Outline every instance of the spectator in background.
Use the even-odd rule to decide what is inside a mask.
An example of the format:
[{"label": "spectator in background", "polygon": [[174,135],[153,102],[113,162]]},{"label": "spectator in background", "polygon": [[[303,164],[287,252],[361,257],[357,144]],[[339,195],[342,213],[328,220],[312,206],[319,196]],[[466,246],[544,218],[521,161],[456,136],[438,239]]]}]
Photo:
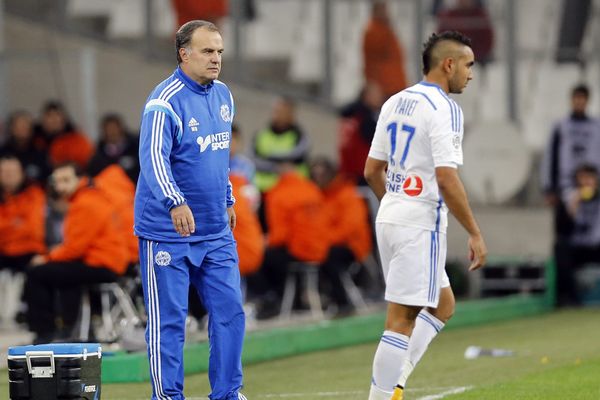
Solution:
[{"label": "spectator in background", "polygon": [[573,178],[578,167],[585,164],[591,165],[598,169],[600,165],[600,120],[587,116],[587,110],[590,94],[588,87],[584,85],[578,85],[572,89],[571,98],[571,112],[569,116],[560,120],[555,124],[541,163],[541,181],[547,204],[554,208],[554,225],[555,235],[554,254],[557,267],[557,296],[559,305],[567,305],[577,300],[572,296],[574,292],[569,276],[572,276],[569,243],[573,230],[573,221],[566,208],[564,198],[568,190],[573,187]]},{"label": "spectator in background", "polygon": [[5,154],[0,156],[0,269],[9,268],[15,271],[24,272],[32,257],[36,254],[45,252],[46,248],[44,241],[44,226],[46,201],[44,191],[37,185],[29,182],[26,177],[20,160],[14,155]]},{"label": "spectator in background", "polygon": [[115,113],[105,114],[101,121],[100,137],[97,146],[96,151],[91,160],[88,168],[90,175],[94,176],[111,164],[117,164],[124,170],[132,182],[137,182],[139,171],[138,139],[128,132],[121,115]]},{"label": "spectator in background", "polygon": [[294,103],[288,98],[278,98],[273,105],[270,125],[256,134],[253,151],[257,170],[255,182],[259,190],[264,193],[268,191],[277,183],[278,177],[277,168],[282,163],[293,163],[298,171],[304,176],[308,176],[306,161],[309,149],[309,141],[296,122]]},{"label": "spectator in background", "polygon": [[256,168],[253,161],[242,153],[243,147],[243,142],[241,132],[238,125],[232,123],[232,135],[230,147],[230,173],[243,176],[248,183],[253,183],[255,178]]},{"label": "spectator in background", "polygon": [[81,285],[115,281],[127,268],[128,254],[119,217],[115,207],[103,192],[93,186],[88,178],[79,176],[77,164],[72,163],[57,166],[51,176],[52,183],[58,195],[68,200],[69,206],[64,223],[64,242],[49,251],[48,255],[38,254],[32,258],[25,287],[25,295],[28,305],[28,323],[30,328],[36,335],[35,343],[48,342],[56,338],[57,328],[55,321],[54,297],[60,290],[61,310],[64,327],[64,334],[70,331],[77,317]]},{"label": "spectator in background", "polygon": [[9,153],[14,155],[19,158],[27,178],[44,185],[50,171],[50,169],[46,152],[38,149],[35,144],[34,140],[33,121],[32,116],[26,111],[20,110],[14,112],[9,115],[7,123],[7,131],[8,135],[6,143],[0,149],[0,153],[5,154]]},{"label": "spectator in background", "polygon": [[364,261],[372,249],[371,233],[367,205],[357,192],[355,185],[336,174],[336,170],[332,162],[325,158],[319,158],[312,161],[310,165],[310,172],[312,180],[317,184],[323,194],[326,231],[328,235],[327,241],[330,245],[327,256],[320,266],[322,274],[330,284],[332,298],[337,306],[338,313],[342,314],[353,310],[339,275],[347,270],[352,263]]},{"label": "spectator in background", "polygon": [[347,178],[361,185],[366,185],[363,174],[365,161],[367,157],[373,137],[379,113],[384,100],[384,96],[378,84],[374,82],[367,82],[365,86],[361,91],[358,99],[343,108],[340,113],[341,118],[339,125],[339,142],[338,146],[339,150],[340,170],[339,172]]},{"label": "spectator in background", "polygon": [[569,295],[571,300],[579,300],[576,289],[575,276],[577,270],[587,264],[600,264],[600,202],[598,169],[592,165],[584,164],[577,168],[574,178],[575,182],[575,187],[567,192],[564,199],[568,211],[574,222],[574,227],[570,239],[570,268],[562,276],[567,282],[567,288],[572,291]]},{"label": "spectator in background", "polygon": [[257,317],[264,318],[275,315],[279,310],[283,292],[285,279],[291,262],[300,261],[321,263],[325,259],[329,246],[327,239],[328,235],[323,206],[323,196],[316,185],[296,171],[294,164],[290,163],[279,164],[280,177],[277,183],[267,194],[265,198],[265,208],[268,227],[267,246],[262,267],[259,274],[254,276],[249,281],[250,289],[254,294],[262,296],[262,304]]},{"label": "spectator in background", "polygon": [[244,176],[234,173],[230,173],[230,179],[233,189],[233,194],[236,201],[236,218],[237,216],[236,228],[233,233],[236,241],[239,260],[239,267],[242,278],[255,273],[260,267],[263,261],[265,246],[265,238],[260,225],[256,210],[252,205],[254,200],[252,186]]},{"label": "spectator in background", "polygon": [[222,18],[228,15],[229,11],[229,4],[228,0],[172,0],[173,5],[177,18],[177,26],[181,26],[192,20],[205,20],[213,23],[220,27]]},{"label": "spectator in background", "polygon": [[364,77],[365,82],[374,82],[378,84],[382,90],[386,98],[402,90],[408,86],[405,69],[404,51],[391,25],[386,2],[381,0],[373,1],[371,16],[370,20],[364,33],[362,47],[363,55]]},{"label": "spectator in background", "polygon": [[87,166],[89,161],[93,154],[94,150],[93,145],[84,133],[78,131],[70,120],[64,107],[59,101],[48,101],[43,108],[40,123],[36,126],[35,133],[35,142],[39,149],[46,150],[49,156],[50,162],[53,167],[69,162],[75,162],[83,171]]},{"label": "spectator in background", "polygon": [[139,259],[139,254],[138,239],[134,234],[133,230],[134,220],[134,207],[135,185],[122,167],[116,164],[111,164],[102,170],[93,177],[93,184],[97,188],[107,197],[115,208],[121,223],[122,234],[128,251],[128,265],[132,266],[138,263]]},{"label": "spectator in background", "polygon": [[489,15],[486,9],[480,0],[457,0],[455,6],[446,8],[442,7],[437,14],[438,25],[437,32],[450,31],[458,31],[471,38],[471,46],[473,51],[476,56],[476,62],[484,65],[493,59],[494,33],[492,23]]}]

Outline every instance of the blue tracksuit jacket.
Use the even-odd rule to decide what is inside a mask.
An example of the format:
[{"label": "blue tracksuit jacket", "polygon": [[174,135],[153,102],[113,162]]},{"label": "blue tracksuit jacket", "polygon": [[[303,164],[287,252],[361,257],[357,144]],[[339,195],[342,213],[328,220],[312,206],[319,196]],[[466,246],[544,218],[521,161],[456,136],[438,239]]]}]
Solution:
[{"label": "blue tracksuit jacket", "polygon": [[[158,241],[173,242],[193,242],[221,237],[229,231],[226,207],[232,206],[234,202],[228,178],[229,148],[234,107],[233,99],[227,86],[218,80],[204,87],[192,80],[178,68],[171,76],[157,86],[147,100],[142,117],[139,152],[141,169],[135,197],[135,234],[141,238]],[[171,221],[170,209],[186,202],[191,209],[196,223],[196,232],[188,237],[182,237],[175,231]]]}]

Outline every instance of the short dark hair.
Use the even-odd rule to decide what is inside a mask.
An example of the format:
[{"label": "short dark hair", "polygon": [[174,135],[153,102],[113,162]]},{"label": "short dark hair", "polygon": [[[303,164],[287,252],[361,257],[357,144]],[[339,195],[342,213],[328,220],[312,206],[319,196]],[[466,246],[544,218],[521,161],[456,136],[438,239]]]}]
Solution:
[{"label": "short dark hair", "polygon": [[424,74],[428,74],[432,67],[432,54],[433,50],[437,44],[443,41],[452,41],[466,46],[471,47],[471,39],[461,33],[457,31],[445,31],[440,33],[433,33],[424,44],[423,47],[422,57],[423,71]]},{"label": "short dark hair", "polygon": [[574,175],[576,176],[580,174],[581,173],[586,173],[598,176],[598,170],[594,165],[590,164],[583,164],[579,166],[578,166],[576,170]]},{"label": "short dark hair", "polygon": [[211,22],[203,20],[193,20],[184,24],[180,27],[176,33],[175,38],[175,43],[176,55],[178,64],[181,64],[182,60],[179,51],[181,48],[185,48],[189,46],[193,33],[198,29],[203,28],[215,32],[220,32],[216,25]]},{"label": "short dark hair", "polygon": [[22,163],[19,157],[14,153],[7,150],[8,151],[4,151],[0,152],[0,161],[11,160],[17,160],[22,166]]},{"label": "short dark hair", "polygon": [[587,98],[591,97],[590,96],[590,90],[588,86],[584,84],[577,84],[572,90],[572,96],[581,95],[585,96]]},{"label": "short dark hair", "polygon": [[232,122],[231,131],[232,136],[239,137],[241,136],[241,132],[238,125]]},{"label": "short dark hair", "polygon": [[52,99],[54,100],[49,100],[43,105],[42,110],[44,114],[51,111],[54,111],[62,113],[66,115],[66,110],[62,102],[61,101]]},{"label": "short dark hair", "polygon": [[83,175],[83,171],[82,169],[76,162],[72,161],[66,161],[57,164],[53,167],[52,172],[53,172],[59,169],[68,168],[72,168],[74,172],[77,177],[82,177]]}]

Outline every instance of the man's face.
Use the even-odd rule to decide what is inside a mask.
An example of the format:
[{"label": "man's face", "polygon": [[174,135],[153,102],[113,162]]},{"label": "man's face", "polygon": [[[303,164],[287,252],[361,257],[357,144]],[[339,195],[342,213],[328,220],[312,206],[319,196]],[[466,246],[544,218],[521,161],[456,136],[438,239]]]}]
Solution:
[{"label": "man's face", "polygon": [[66,166],[55,169],[51,177],[53,185],[58,195],[64,198],[69,198],[76,190],[78,186],[80,179],[76,174],[74,168],[71,166]]},{"label": "man's face", "polygon": [[33,130],[33,125],[32,121],[30,117],[26,115],[20,115],[15,118],[12,124],[11,129],[11,135],[17,139],[24,141],[27,140],[32,136]]},{"label": "man's face", "polygon": [[45,112],[42,118],[42,124],[45,131],[51,134],[55,134],[61,132],[65,129],[66,123],[66,119],[65,115],[61,112],[57,110],[50,110]]},{"label": "man's face", "polygon": [[472,78],[472,67],[474,64],[474,55],[472,49],[467,46],[462,46],[454,60],[454,65],[453,72],[449,80],[449,93],[462,93],[464,89]]},{"label": "man's face", "polygon": [[223,41],[221,35],[215,31],[210,31],[204,28],[199,28],[194,31],[188,48],[184,49],[180,49],[180,55],[182,59],[181,67],[188,76],[198,83],[205,85],[218,78],[220,72],[221,66],[223,47]]},{"label": "man's face", "polygon": [[583,187],[587,187],[595,191],[598,187],[598,178],[597,174],[591,172],[583,171],[579,171],[576,175],[577,186],[581,188]]},{"label": "man's face", "polygon": [[0,188],[3,192],[8,193],[14,193],[23,183],[25,178],[22,166],[19,160],[10,158],[11,159],[4,159],[0,161]]},{"label": "man's face", "polygon": [[105,123],[103,129],[103,135],[106,142],[111,143],[118,143],[124,138],[125,134],[122,129],[122,126],[117,121],[111,120]]},{"label": "man's face", "polygon": [[274,104],[272,110],[272,114],[271,121],[274,126],[278,128],[284,129],[288,127],[294,123],[295,118],[294,111],[294,107],[286,101],[279,99]]},{"label": "man's face", "polygon": [[572,97],[571,101],[572,105],[572,111],[576,114],[584,114],[586,111],[588,102],[588,98],[585,94],[581,93],[575,93]]}]

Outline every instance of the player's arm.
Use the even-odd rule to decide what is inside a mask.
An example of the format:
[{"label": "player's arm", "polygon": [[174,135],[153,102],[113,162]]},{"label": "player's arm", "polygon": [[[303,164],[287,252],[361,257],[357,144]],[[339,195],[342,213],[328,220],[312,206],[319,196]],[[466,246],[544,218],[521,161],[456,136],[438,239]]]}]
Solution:
[{"label": "player's arm", "polygon": [[195,231],[195,224],[192,212],[186,203],[186,199],[175,181],[171,170],[170,155],[174,140],[182,130],[180,121],[168,102],[157,99],[153,99],[146,104],[141,124],[139,154],[141,173],[151,190],[155,198],[159,200],[169,212],[175,229],[182,236],[188,236]]},{"label": "player's arm", "polygon": [[386,179],[387,161],[380,160],[369,156],[366,161],[364,171],[364,176],[367,182],[379,200],[381,201],[386,192]]},{"label": "player's arm", "polygon": [[365,179],[379,200],[381,201],[386,192],[386,176],[390,149],[388,144],[389,140],[387,131],[388,119],[391,107],[389,99],[382,107],[378,120],[373,138],[365,165],[364,170],[364,175]]},{"label": "player's arm", "polygon": [[451,212],[459,222],[465,229],[469,235],[469,247],[471,264],[469,268],[470,271],[480,268],[485,264],[487,255],[487,249],[480,230],[469,204],[466,192],[463,184],[459,176],[456,168],[450,167],[438,167],[435,169],[438,186],[445,202]]}]

